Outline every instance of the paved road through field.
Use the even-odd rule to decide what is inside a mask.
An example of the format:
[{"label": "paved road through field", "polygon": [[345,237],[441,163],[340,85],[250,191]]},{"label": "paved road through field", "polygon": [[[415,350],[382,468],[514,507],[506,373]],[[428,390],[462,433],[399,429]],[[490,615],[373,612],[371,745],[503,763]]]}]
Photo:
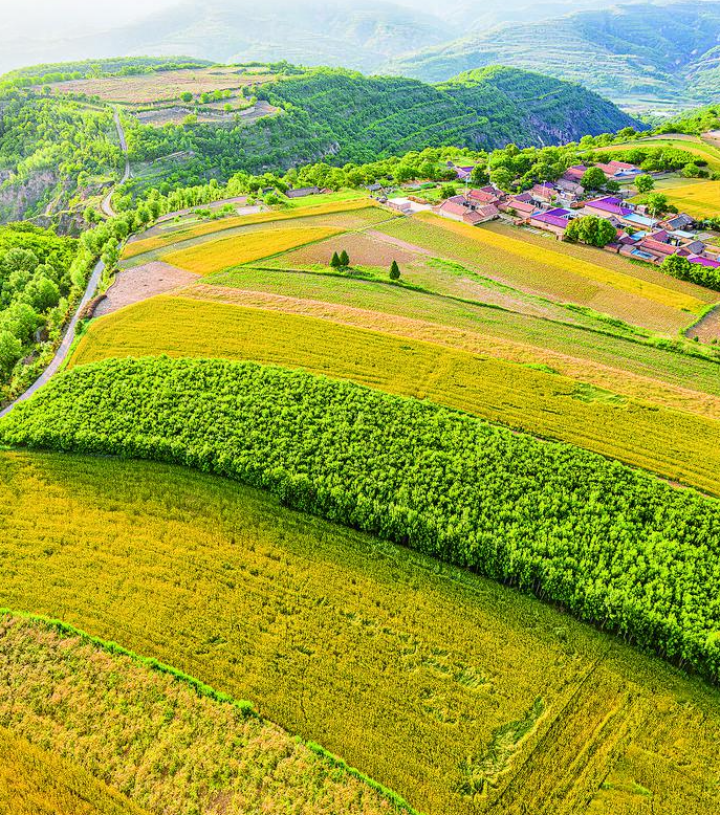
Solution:
[{"label": "paved road through field", "polygon": [[[50,364],[40,377],[20,396],[0,412],[0,418],[6,416],[15,405],[28,399],[50,380],[53,375],[61,368],[75,339],[77,326],[81,314],[84,308],[94,295],[105,268],[104,262],[99,259],[94,268],[81,301]],[[130,178],[131,172],[129,160],[127,153],[127,143],[117,109],[114,116],[121,147],[125,155],[125,170],[122,180],[118,183],[122,184]],[[106,215],[113,218],[114,212],[111,205],[111,198],[116,186],[115,184],[103,201],[102,208]]]}]

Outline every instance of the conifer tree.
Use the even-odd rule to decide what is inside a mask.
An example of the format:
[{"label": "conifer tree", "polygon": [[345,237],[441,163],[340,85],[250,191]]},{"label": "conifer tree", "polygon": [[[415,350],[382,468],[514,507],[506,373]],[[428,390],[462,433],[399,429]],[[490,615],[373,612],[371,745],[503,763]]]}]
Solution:
[{"label": "conifer tree", "polygon": [[341,268],[348,268],[350,265],[350,261],[349,256],[346,250],[342,250],[339,259]]},{"label": "conifer tree", "polygon": [[334,252],[330,264],[330,266],[335,269],[339,269],[341,266],[341,262],[337,252]]},{"label": "conifer tree", "polygon": [[399,267],[396,260],[393,259],[390,269],[389,276],[391,280],[396,281],[400,278],[401,275]]}]

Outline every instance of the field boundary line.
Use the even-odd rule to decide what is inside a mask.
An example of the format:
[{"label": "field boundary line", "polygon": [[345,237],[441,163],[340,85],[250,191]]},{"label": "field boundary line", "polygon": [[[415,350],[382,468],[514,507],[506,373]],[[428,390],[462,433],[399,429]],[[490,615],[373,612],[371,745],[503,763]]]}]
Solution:
[{"label": "field boundary line", "polygon": [[[83,642],[105,652],[127,658],[139,665],[152,671],[171,676],[174,680],[189,686],[202,698],[208,698],[220,704],[228,704],[239,710],[244,717],[256,718],[261,722],[267,722],[279,727],[275,723],[258,713],[253,703],[245,700],[239,700],[229,694],[223,693],[198,679],[152,657],[145,657],[116,643],[90,634],[83,630],[56,618],[24,611],[18,611],[7,608],[0,608],[0,618],[14,618],[24,620],[36,625],[42,625],[61,634],[77,637]],[[309,750],[332,765],[369,786],[390,802],[394,807],[396,812],[401,812],[407,815],[423,815],[420,811],[416,810],[401,796],[347,763],[340,757],[327,750],[320,744],[289,733],[285,728],[279,728],[291,738],[295,738]]]}]

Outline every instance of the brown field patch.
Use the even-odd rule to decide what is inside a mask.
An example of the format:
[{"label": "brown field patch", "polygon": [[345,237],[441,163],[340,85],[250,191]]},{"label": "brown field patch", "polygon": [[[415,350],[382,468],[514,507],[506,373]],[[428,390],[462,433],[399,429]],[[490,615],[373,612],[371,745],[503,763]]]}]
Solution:
[{"label": "brown field patch", "polygon": [[72,93],[98,97],[104,100],[132,104],[150,104],[160,101],[170,101],[178,98],[185,91],[197,94],[219,90],[230,90],[252,85],[266,84],[277,79],[273,74],[245,74],[241,69],[230,67],[210,67],[205,68],[158,72],[137,76],[82,79],[52,84],[51,88],[56,94]]},{"label": "brown field patch", "polygon": [[173,266],[163,262],[152,262],[117,274],[114,284],[108,289],[106,298],[95,308],[94,316],[99,317],[112,313],[126,306],[140,302],[159,294],[167,293],[179,287],[188,285],[196,279],[196,275],[191,272]]},{"label": "brown field patch", "polygon": [[702,342],[707,343],[720,342],[720,305],[718,305],[687,331],[686,336],[693,340],[696,336]]},{"label": "brown field patch", "polygon": [[410,248],[409,243],[405,249],[374,238],[371,234],[366,232],[362,234],[348,234],[342,237],[337,237],[325,242],[311,245],[286,253],[272,264],[290,268],[299,268],[318,265],[329,266],[333,253],[345,250],[349,253],[351,267],[366,267],[389,268],[394,259],[400,264],[410,264],[418,259],[419,253]]}]

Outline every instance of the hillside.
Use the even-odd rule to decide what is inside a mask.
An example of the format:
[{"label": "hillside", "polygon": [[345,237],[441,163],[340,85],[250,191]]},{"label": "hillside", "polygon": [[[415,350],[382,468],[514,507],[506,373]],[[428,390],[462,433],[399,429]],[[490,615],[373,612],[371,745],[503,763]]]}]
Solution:
[{"label": "hillside", "polygon": [[255,173],[283,171],[297,165],[324,160],[336,165],[370,160],[441,145],[491,150],[511,142],[524,146],[557,144],[638,124],[611,103],[576,85],[516,69],[494,68],[468,73],[440,86],[398,77],[371,77],[341,69],[298,69],[283,63],[261,66],[183,66],[182,57],[166,62],[133,59],[41,66],[11,73],[0,84],[0,221],[25,217],[62,218],[68,207],[83,211],[85,201],[102,195],[123,166],[111,106],[121,107],[137,187],[204,182],[213,177],[225,182],[237,170]]},{"label": "hillside", "polygon": [[337,69],[315,69],[256,88],[255,94],[285,112],[282,116],[262,119],[251,131],[244,127],[219,132],[210,126],[159,131],[151,128],[135,129],[131,134],[131,159],[143,161],[156,159],[182,149],[194,151],[197,166],[207,170],[218,165],[255,172],[288,168],[292,165],[322,158],[336,164],[371,160],[431,146],[452,146],[491,149],[514,141],[523,146],[555,144],[593,134],[617,130],[637,123],[612,104],[577,86],[515,69],[495,68],[458,77],[453,82],[435,86],[406,78],[374,77]]},{"label": "hillside", "polygon": [[718,65],[717,31],[720,26],[720,2],[681,2],[665,6],[640,3],[595,11],[585,11],[551,20],[507,24],[485,30],[448,44],[392,61],[387,67],[393,73],[412,76],[428,81],[442,81],[460,72],[496,63],[534,70],[563,79],[579,82],[625,106],[643,106],[650,109],[659,102],[679,109],[693,102],[710,103],[720,88],[720,69]]}]

